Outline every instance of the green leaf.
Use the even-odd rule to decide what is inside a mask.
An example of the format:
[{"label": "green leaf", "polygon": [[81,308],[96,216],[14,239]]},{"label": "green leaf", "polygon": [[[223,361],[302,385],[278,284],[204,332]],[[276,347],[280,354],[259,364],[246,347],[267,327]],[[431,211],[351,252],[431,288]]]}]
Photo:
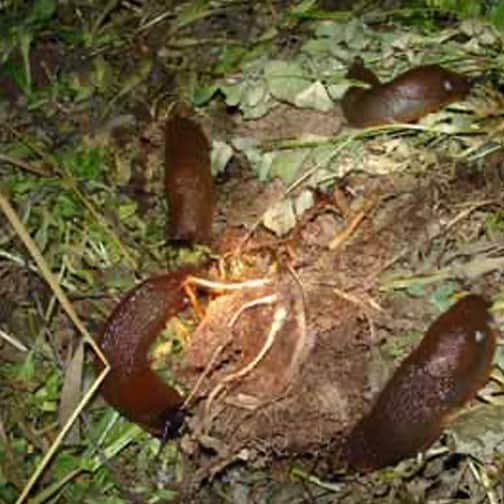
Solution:
[{"label": "green leaf", "polygon": [[501,31],[504,31],[504,0],[499,0],[492,10],[491,15],[491,20],[495,27]]},{"label": "green leaf", "polygon": [[457,290],[457,284],[454,282],[446,282],[436,289],[430,296],[430,300],[436,307],[441,312],[445,311],[453,303],[451,298]]},{"label": "green leaf", "polygon": [[270,92],[276,99],[289,102],[294,103],[296,96],[308,87],[312,82],[306,77],[300,65],[296,63],[278,60],[267,62],[264,71],[265,78]]},{"label": "green leaf", "polygon": [[415,297],[421,297],[425,296],[425,286],[420,282],[416,282],[409,284],[406,289],[407,292],[410,296]]},{"label": "green leaf", "polygon": [[[17,86],[24,94],[28,88],[25,70],[23,66],[19,64],[15,64],[10,61],[6,61],[1,68],[1,72],[6,74],[11,77],[14,81]],[[0,88],[0,94],[2,91]]]},{"label": "green leaf", "polygon": [[36,22],[41,22],[46,21],[52,18],[56,11],[57,4],[56,0],[35,0],[32,6],[30,16],[30,20]]},{"label": "green leaf", "polygon": [[104,158],[105,154],[102,148],[89,148],[76,151],[68,151],[63,155],[62,162],[65,168],[73,175],[80,179],[89,180],[97,180],[101,174],[105,162]]},{"label": "green leaf", "polygon": [[178,15],[174,23],[177,28],[180,28],[190,24],[196,21],[204,18],[211,14],[212,10],[210,3],[206,0],[193,0],[183,4],[179,11]]},{"label": "green leaf", "polygon": [[304,212],[312,208],[315,202],[313,192],[305,189],[295,198],[294,202],[295,212],[298,217],[302,216]]},{"label": "green leaf", "polygon": [[198,85],[193,88],[190,100],[196,107],[200,107],[206,105],[213,97],[219,88],[218,84],[213,84],[209,85]]},{"label": "green leaf", "polygon": [[64,477],[68,473],[75,469],[80,468],[81,464],[80,456],[75,456],[74,454],[67,452],[62,452],[55,460],[52,466],[52,471],[54,471],[54,477],[58,479]]},{"label": "green leaf", "polygon": [[238,83],[236,84],[224,84],[220,86],[220,90],[225,98],[226,105],[233,107],[237,106],[240,102],[243,94],[243,90],[246,83]]},{"label": "green leaf", "polygon": [[20,33],[19,41],[20,49],[23,61],[24,72],[25,78],[25,85],[24,90],[26,94],[30,94],[32,85],[30,60],[29,56],[31,43],[33,39],[33,33],[22,30]]},{"label": "green leaf", "polygon": [[41,410],[47,412],[56,412],[59,399],[59,394],[61,387],[61,377],[57,371],[53,371],[44,382],[44,386],[37,391],[34,396],[36,403]]},{"label": "green leaf", "polygon": [[329,97],[325,88],[320,81],[316,81],[305,89],[295,97],[295,105],[301,108],[311,108],[318,111],[327,112],[334,108],[334,104]]},{"label": "green leaf", "polygon": [[264,116],[269,110],[271,99],[265,83],[262,81],[251,81],[246,83],[245,83],[241,97],[240,107],[245,119],[255,119]]},{"label": "green leaf", "polygon": [[300,169],[309,153],[309,149],[297,149],[293,150],[280,151],[275,154],[271,168],[271,177],[279,177],[287,185],[291,184],[295,179]]},{"label": "green leaf", "polygon": [[215,72],[219,74],[228,75],[237,69],[242,59],[248,52],[242,47],[233,45],[224,47],[220,55],[219,60],[215,68]]},{"label": "green leaf", "polygon": [[119,219],[122,221],[130,218],[135,215],[138,206],[136,202],[132,201],[119,205],[118,211]]},{"label": "green leaf", "polygon": [[317,37],[320,37],[334,39],[330,42],[337,42],[342,40],[344,32],[344,28],[346,24],[329,21],[323,21],[316,25],[315,33]]},{"label": "green leaf", "polygon": [[62,193],[57,196],[54,208],[55,213],[59,218],[66,219],[70,219],[78,216],[82,213],[80,207],[73,194],[66,193]]},{"label": "green leaf", "polygon": [[90,81],[94,87],[100,91],[100,92],[104,92],[111,88],[113,84],[113,73],[111,65],[99,54],[97,57],[93,59],[92,70],[89,76]]},{"label": "green leaf", "polygon": [[35,374],[34,351],[30,351],[27,355],[23,363],[19,369],[16,378],[23,382],[31,382]]},{"label": "green leaf", "polygon": [[350,22],[345,25],[344,32],[344,40],[347,45],[351,48],[358,50],[365,50],[369,44],[370,34],[365,30],[361,21],[353,18]]},{"label": "green leaf", "polygon": [[301,50],[305,53],[311,55],[319,57],[323,55],[331,54],[331,50],[334,43],[331,39],[310,39],[303,45]]},{"label": "green leaf", "polygon": [[302,0],[289,9],[289,14],[298,17],[302,17],[310,12],[317,4],[317,0]]}]

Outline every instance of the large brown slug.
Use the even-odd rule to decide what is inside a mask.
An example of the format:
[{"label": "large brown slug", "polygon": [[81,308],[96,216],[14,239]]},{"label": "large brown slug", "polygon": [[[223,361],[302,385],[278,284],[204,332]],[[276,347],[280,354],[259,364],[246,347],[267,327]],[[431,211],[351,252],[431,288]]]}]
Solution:
[{"label": "large brown slug", "polygon": [[101,391],[106,401],[128,419],[141,425],[144,429],[157,436],[168,437],[177,427],[180,420],[178,412],[183,401],[179,393],[172,387],[163,382],[150,367],[148,356],[149,348],[165,326],[166,322],[181,311],[186,304],[183,288],[183,283],[190,270],[186,269],[148,279],[127,293],[110,315],[98,344],[111,365],[111,370],[102,384]]},{"label": "large brown slug", "polygon": [[360,57],[351,65],[347,77],[371,84],[369,89],[353,86],[348,89],[342,100],[342,106],[345,117],[352,126],[359,127],[366,127],[392,123],[404,123],[416,121],[422,117],[466,96],[471,86],[468,80],[463,76],[436,65],[424,65],[406,71],[388,83],[381,84],[375,74],[364,66]]},{"label": "large brown slug", "polygon": [[165,189],[169,205],[170,237],[174,242],[191,243],[206,243],[210,240],[214,213],[215,201],[210,159],[210,150],[209,143],[200,125],[188,118],[177,115],[167,121],[166,125],[165,178]]},{"label": "large brown slug", "polygon": [[494,322],[488,311],[488,303],[480,296],[468,295],[455,304],[432,324],[419,345],[401,364],[378,397],[370,412],[362,418],[352,430],[343,451],[344,456],[351,467],[359,472],[368,472],[397,462],[427,448],[438,438],[447,422],[468,400],[472,399],[489,378],[498,332]]},{"label": "large brown slug", "polygon": [[[148,279],[127,293],[114,310],[108,319],[99,342],[102,350],[112,369],[104,380],[101,390],[106,401],[130,420],[138,423],[146,430],[157,436],[168,437],[176,431],[182,420],[180,409],[182,398],[174,388],[164,383],[150,368],[148,356],[149,348],[170,318],[177,315],[185,306],[183,283],[191,270],[187,268]],[[214,199],[213,182],[210,169],[210,152],[209,143],[200,126],[189,118],[177,115],[167,121],[166,130],[165,188],[169,204],[170,220],[170,238],[174,241],[190,244],[207,242],[210,238],[214,209]]]}]

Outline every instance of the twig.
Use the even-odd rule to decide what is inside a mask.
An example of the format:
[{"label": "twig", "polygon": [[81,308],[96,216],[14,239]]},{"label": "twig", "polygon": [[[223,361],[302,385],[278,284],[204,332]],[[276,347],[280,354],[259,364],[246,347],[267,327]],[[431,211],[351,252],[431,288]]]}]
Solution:
[{"label": "twig", "polygon": [[[365,311],[366,309],[362,300],[351,294],[343,291],[333,286],[332,288],[334,293],[339,297],[344,299],[349,302],[356,305]],[[383,308],[371,297],[367,296],[366,302],[368,306],[377,311],[383,312]]]},{"label": "twig", "polygon": [[6,162],[18,167],[26,171],[37,175],[44,176],[49,176],[52,174],[39,168],[34,168],[31,164],[23,160],[17,159],[10,156],[4,154],[0,154],[0,161]]},{"label": "twig", "polygon": [[478,468],[474,460],[469,460],[469,467],[472,474],[475,479],[483,488],[487,496],[489,504],[498,504],[498,500],[494,492],[491,487],[490,479],[486,470],[482,465],[478,464]]},{"label": "twig", "polygon": [[348,240],[371,210],[375,206],[377,202],[376,198],[371,198],[370,200],[366,201],[362,209],[357,212],[351,219],[343,231],[339,233],[333,238],[329,244],[329,249],[334,250],[338,249],[344,242]]},{"label": "twig", "polygon": [[473,211],[485,206],[496,203],[496,200],[483,200],[485,201],[478,202],[473,204],[468,208],[460,212],[451,220],[444,226],[443,226],[438,235],[444,234],[459,222],[464,219],[468,217]]},{"label": "twig", "polygon": [[21,351],[26,352],[29,350],[23,343],[16,338],[3,331],[0,328],[0,338],[4,339],[5,340],[17,349]]},{"label": "twig", "polygon": [[183,285],[183,289],[185,293],[189,299],[192,306],[197,316],[200,321],[204,318],[204,311],[198,301],[194,291],[186,280]]}]

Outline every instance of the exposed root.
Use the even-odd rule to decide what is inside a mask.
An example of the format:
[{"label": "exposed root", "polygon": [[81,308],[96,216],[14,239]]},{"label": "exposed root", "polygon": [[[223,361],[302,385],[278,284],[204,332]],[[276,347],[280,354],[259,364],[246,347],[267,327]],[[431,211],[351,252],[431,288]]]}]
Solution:
[{"label": "exposed root", "polygon": [[198,378],[197,381],[187,396],[182,406],[185,410],[188,406],[196,394],[204,380],[212,370],[218,358],[222,352],[229,344],[233,340],[230,336],[227,340],[216,348],[210,360],[205,368]]},{"label": "exposed root", "polygon": [[293,279],[298,289],[298,294],[295,299],[294,304],[294,311],[297,323],[300,329],[300,336],[297,341],[288,371],[289,382],[298,370],[306,355],[312,346],[313,342],[308,346],[307,341],[306,306],[306,298],[304,289],[300,278],[296,271],[287,263],[287,268]]},{"label": "exposed root", "polygon": [[275,294],[265,296],[251,301],[241,306],[237,311],[231,318],[228,323],[228,327],[232,328],[233,326],[244,311],[250,308],[264,304],[273,304],[278,300],[278,296]]},{"label": "exposed root", "polygon": [[[226,341],[219,345],[214,352],[210,360],[199,377],[196,383],[186,398],[183,407],[187,407],[201,386],[205,378],[209,375],[223,350],[227,347],[232,340],[232,336],[229,336]],[[277,295],[270,295],[253,300],[243,305],[230,319],[228,323],[228,327],[231,328],[236,322],[240,316],[246,309],[263,304],[271,304],[277,301]]]},{"label": "exposed root", "polygon": [[192,276],[188,276],[185,283],[193,284],[205,288],[217,291],[234,291],[246,288],[256,288],[269,285],[274,281],[270,278],[266,278],[252,279],[241,282],[233,282],[227,283],[210,280]]},{"label": "exposed root", "polygon": [[194,290],[186,280],[183,285],[183,289],[189,300],[193,309],[197,316],[200,321],[204,318],[204,311],[196,296]]},{"label": "exposed root", "polygon": [[273,316],[273,320],[267,337],[262,347],[254,359],[238,371],[225,376],[214,388],[210,393],[205,406],[205,412],[206,416],[210,416],[211,407],[214,400],[225,387],[230,383],[244,377],[256,367],[266,355],[273,345],[275,341],[275,337],[283,326],[288,316],[288,311],[283,305],[276,308]]}]

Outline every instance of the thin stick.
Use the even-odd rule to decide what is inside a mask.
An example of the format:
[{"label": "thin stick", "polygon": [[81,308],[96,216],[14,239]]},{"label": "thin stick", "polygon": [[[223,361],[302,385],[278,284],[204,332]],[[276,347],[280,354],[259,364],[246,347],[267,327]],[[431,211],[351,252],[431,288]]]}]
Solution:
[{"label": "thin stick", "polygon": [[376,200],[377,199],[373,198],[367,201],[364,205],[364,207],[353,216],[348,224],[343,231],[339,233],[333,238],[329,244],[329,250],[335,250],[341,246],[345,241],[349,239],[370,211],[376,204]]},{"label": "thin stick", "polygon": [[199,321],[201,321],[204,317],[204,311],[201,306],[197,299],[194,291],[186,280],[183,285],[183,289],[185,293],[189,299]]},{"label": "thin stick", "polygon": [[[339,297],[351,303],[356,305],[365,311],[367,309],[364,305],[364,301],[353,295],[344,291],[333,286],[332,288],[334,293]],[[372,298],[368,296],[366,299],[366,302],[368,306],[377,311],[382,312],[384,311],[382,307]]]},{"label": "thin stick", "polygon": [[0,331],[0,338],[4,339],[14,347],[19,350],[25,352],[29,350],[23,343],[16,338],[1,330]]},{"label": "thin stick", "polygon": [[481,485],[486,494],[489,504],[498,504],[498,500],[494,492],[491,487],[490,480],[487,472],[483,466],[478,464],[478,467],[475,462],[469,459],[469,467],[473,476],[477,483]]},{"label": "thin stick", "polygon": [[446,233],[449,230],[455,225],[462,220],[466,218],[474,211],[482,207],[492,204],[496,203],[496,200],[483,200],[485,201],[478,202],[473,204],[468,208],[460,212],[449,222],[444,226],[438,235]]},{"label": "thin stick", "polygon": [[52,174],[39,168],[36,168],[29,163],[23,160],[17,159],[10,156],[4,154],[0,154],[0,161],[6,162],[24,170],[31,173],[42,176],[49,176]]}]

